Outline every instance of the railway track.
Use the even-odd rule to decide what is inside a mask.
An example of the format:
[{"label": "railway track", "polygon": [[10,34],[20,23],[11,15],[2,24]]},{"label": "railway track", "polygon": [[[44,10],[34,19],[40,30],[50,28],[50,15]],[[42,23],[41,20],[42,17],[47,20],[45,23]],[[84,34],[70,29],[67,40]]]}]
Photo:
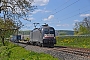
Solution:
[{"label": "railway track", "polygon": [[[72,54],[77,56],[85,57],[90,59],[90,49],[84,49],[84,48],[72,48],[72,47],[55,46],[54,48],[40,47],[39,46],[35,46],[35,48],[37,47],[38,49],[41,49],[41,50],[47,50],[47,51],[63,52],[68,54]],[[27,45],[27,43],[26,42],[20,42],[21,44],[24,44]],[[28,45],[28,46],[32,46],[32,45]],[[34,47],[34,46],[33,46]]]},{"label": "railway track", "polygon": [[63,52],[73,54],[82,56],[90,58],[90,50],[77,48],[68,48],[70,47],[62,48],[58,48],[54,47],[56,48],[52,48],[52,50],[60,52],[60,51]]}]

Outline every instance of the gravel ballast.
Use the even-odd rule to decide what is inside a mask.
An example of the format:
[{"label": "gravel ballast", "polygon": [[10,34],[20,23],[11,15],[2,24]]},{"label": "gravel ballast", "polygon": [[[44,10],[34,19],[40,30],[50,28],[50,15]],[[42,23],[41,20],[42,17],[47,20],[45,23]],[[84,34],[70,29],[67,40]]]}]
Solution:
[{"label": "gravel ballast", "polygon": [[24,44],[16,43],[17,44],[20,46],[21,46],[27,50],[28,50],[40,53],[46,53],[58,58],[61,60],[90,60],[90,56],[89,58],[87,57],[82,56],[73,54],[60,51],[50,50],[53,48],[48,48],[44,47],[46,48],[36,46],[28,45]]}]

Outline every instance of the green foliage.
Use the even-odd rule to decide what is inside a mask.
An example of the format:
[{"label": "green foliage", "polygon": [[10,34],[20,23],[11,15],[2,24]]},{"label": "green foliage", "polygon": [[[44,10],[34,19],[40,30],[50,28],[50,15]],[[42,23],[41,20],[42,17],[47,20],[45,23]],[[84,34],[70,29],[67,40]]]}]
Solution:
[{"label": "green foliage", "polygon": [[0,36],[2,36],[9,37],[10,35],[10,34],[14,33],[14,28],[16,28],[16,26],[12,20],[10,20],[6,19],[5,23],[4,20],[0,18]]},{"label": "green foliage", "polygon": [[8,19],[4,20],[0,18],[0,39],[1,37],[0,41],[1,39],[4,46],[5,44],[4,43],[4,39],[8,37],[16,31],[14,29],[16,28],[16,24],[15,26],[14,21]]},{"label": "green foliage", "polygon": [[90,17],[87,17],[83,19],[84,20],[80,22],[76,22],[75,24],[74,31],[75,35],[79,35],[86,34],[90,34]]},{"label": "green foliage", "polygon": [[[0,60],[4,60],[8,59],[8,58],[10,54],[10,52],[7,46],[1,46],[0,49]],[[5,58],[4,59],[4,57],[5,57]]]},{"label": "green foliage", "polygon": [[7,46],[1,46],[0,49],[0,60],[58,60],[58,59],[51,56],[52,55],[42,53],[38,53],[31,51],[26,50],[23,48],[19,46],[12,43],[8,42],[9,43],[5,45]]},{"label": "green foliage", "polygon": [[[9,18],[9,19],[13,19],[14,16],[16,18],[18,19],[21,18],[25,16],[26,17],[26,15],[28,15],[29,10],[30,12],[33,12],[35,8],[35,9],[38,8],[36,6],[32,6],[32,2],[33,2],[33,0],[13,0],[13,1],[10,1],[10,0],[2,0],[2,1],[0,0],[2,4],[0,4],[0,6],[2,9],[1,10],[3,12],[3,15],[5,15],[5,17]],[[5,6],[6,8],[2,7]],[[14,2],[14,3],[13,2]],[[17,9],[16,9],[17,8]],[[7,11],[6,10],[7,10]],[[5,12],[6,12],[6,13]]]},{"label": "green foliage", "polygon": [[0,48],[2,46],[1,39],[0,40]]},{"label": "green foliage", "polygon": [[84,34],[88,34],[89,32],[87,28],[85,26],[81,25],[80,24],[79,31],[78,35]]},{"label": "green foliage", "polygon": [[[20,47],[15,47],[11,49],[11,52],[9,60],[14,60],[12,59],[20,60],[24,59],[25,60],[47,60],[51,59],[52,60],[56,60],[54,58],[47,54],[41,53],[37,53],[30,51],[26,51],[24,48]],[[23,53],[22,54],[22,52],[23,52]]]},{"label": "green foliage", "polygon": [[57,43],[56,45],[63,46],[75,47],[84,48],[90,48],[90,36],[62,36],[60,37],[56,37]]}]

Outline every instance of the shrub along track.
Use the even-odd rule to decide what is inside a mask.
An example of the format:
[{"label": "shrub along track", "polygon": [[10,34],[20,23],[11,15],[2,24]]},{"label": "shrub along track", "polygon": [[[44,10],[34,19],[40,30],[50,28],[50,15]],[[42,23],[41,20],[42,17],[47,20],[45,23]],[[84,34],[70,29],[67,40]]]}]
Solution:
[{"label": "shrub along track", "polygon": [[27,50],[31,50],[36,52],[40,52],[38,53],[42,52],[50,54],[54,56],[55,57],[57,57],[63,60],[90,60],[90,49],[78,48],[66,47],[60,46],[56,46],[53,48],[41,47],[37,46],[27,45],[27,43],[22,42],[17,44],[19,44],[19,45],[27,49]]}]

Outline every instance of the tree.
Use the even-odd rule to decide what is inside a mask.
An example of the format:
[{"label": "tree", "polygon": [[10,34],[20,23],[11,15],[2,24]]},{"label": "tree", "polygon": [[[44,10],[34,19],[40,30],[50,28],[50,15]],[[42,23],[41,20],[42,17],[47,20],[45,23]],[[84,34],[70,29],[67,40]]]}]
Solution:
[{"label": "tree", "polygon": [[34,1],[32,0],[0,0],[1,2],[1,9],[2,11],[6,11],[14,13],[18,13],[19,12],[20,14],[24,14],[28,12],[26,11],[32,11],[34,6],[33,6],[30,4]]},{"label": "tree", "polygon": [[[30,14],[30,12],[35,11],[33,10],[37,7],[36,6],[32,6],[32,4],[33,0],[0,0],[0,5],[1,11],[0,11],[2,15],[3,16],[0,16],[2,19],[0,19],[0,23],[1,27],[0,25],[0,31],[3,44],[4,46],[4,37],[7,37],[4,35],[7,35],[7,33],[10,34],[7,32],[12,31],[16,31],[17,29],[17,32],[19,28],[20,29],[22,25],[22,22],[19,20],[23,17],[24,19],[24,17],[28,17],[28,14]],[[18,20],[18,22],[15,21]],[[16,24],[15,25],[15,23],[16,23]]]},{"label": "tree", "polygon": [[4,20],[8,18],[9,19],[16,20],[16,19],[20,20],[20,18],[25,18],[23,17],[28,18],[28,13],[29,15],[31,11],[32,13],[36,7],[37,8],[36,6],[32,6],[32,4],[33,0],[0,0],[1,2],[0,6],[1,4],[0,8],[1,6],[1,11],[3,15],[4,16],[2,16]]},{"label": "tree", "polygon": [[0,0],[1,2],[1,12],[2,10],[4,17],[3,15],[4,20],[6,18],[14,19],[14,18],[18,19],[17,18],[19,19],[23,17],[24,18],[25,16],[25,18],[29,16],[27,15],[31,13],[29,12],[33,12],[35,8],[36,10],[37,6],[32,6],[33,0]]},{"label": "tree", "polygon": [[[0,8],[1,6],[1,11],[3,15],[1,16],[0,17],[3,18],[4,22],[5,21],[7,20],[5,19],[14,20],[14,22],[17,22],[15,20],[20,21],[18,23],[20,28],[22,25],[22,24],[20,20],[22,19],[20,18],[28,18],[28,14],[30,14],[30,12],[34,11],[34,9],[38,7],[34,6],[32,6],[32,4],[33,0],[0,0],[1,1],[0,5],[1,3]],[[21,25],[21,26],[20,27],[20,25]]]},{"label": "tree", "polygon": [[78,34],[79,24],[80,23],[76,22],[74,28],[74,33],[75,35]]},{"label": "tree", "polygon": [[90,34],[90,17],[87,17],[83,19],[84,20],[80,22],[76,22],[75,25],[74,30],[76,35],[77,34]]},{"label": "tree", "polygon": [[90,17],[88,17],[84,19],[83,22],[83,27],[84,25],[87,29],[89,33],[90,31]]},{"label": "tree", "polygon": [[79,36],[81,34],[88,34],[88,30],[85,26],[81,25],[80,26],[78,30],[79,30],[79,34],[78,32]]},{"label": "tree", "polygon": [[15,33],[15,29],[16,31],[15,27],[16,29],[17,27],[13,21],[11,20],[6,20],[6,21],[5,23],[3,19],[0,19],[0,36],[2,40],[3,45],[5,45],[4,42],[4,38],[9,36],[11,34]]}]

